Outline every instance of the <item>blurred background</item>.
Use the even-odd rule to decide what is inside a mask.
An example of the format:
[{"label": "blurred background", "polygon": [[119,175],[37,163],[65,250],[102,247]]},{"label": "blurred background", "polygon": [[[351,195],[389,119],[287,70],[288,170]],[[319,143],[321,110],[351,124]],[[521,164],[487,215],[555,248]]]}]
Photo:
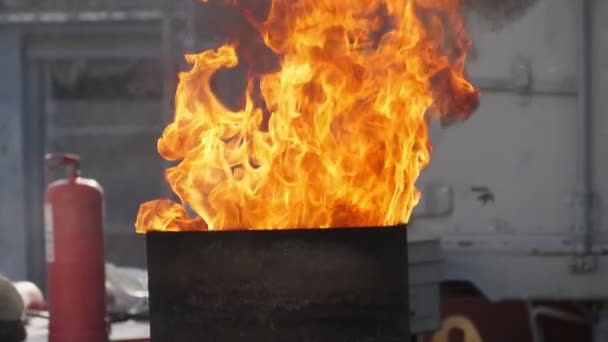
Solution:
[{"label": "blurred background", "polygon": [[[608,2],[601,0],[465,0],[465,15],[473,46],[466,66],[473,84],[481,88],[481,105],[469,121],[450,127],[431,126],[430,136],[434,146],[431,165],[423,171],[418,184],[424,194],[409,227],[410,239],[436,239],[441,252],[441,274],[435,292],[420,305],[434,309],[424,313],[429,330],[439,328],[440,318],[460,313],[476,319],[487,341],[541,341],[532,318],[547,312],[533,310],[535,301],[558,302],[569,315],[557,315],[555,337],[546,341],[577,340],[590,340],[595,325],[596,342],[608,340],[604,325],[608,315],[601,305],[608,296],[608,230],[603,215],[608,187],[608,162],[603,148],[608,142],[608,116],[604,115],[608,99],[604,94],[608,89],[608,22],[603,20],[608,13]],[[44,153],[69,152],[81,155],[82,175],[98,180],[105,190],[105,257],[111,264],[142,269],[146,267],[145,237],[134,234],[134,219],[141,202],[170,195],[162,177],[166,165],[156,152],[156,142],[171,115],[177,72],[184,67],[183,54],[214,47],[221,41],[222,28],[230,27],[236,19],[228,13],[211,12],[191,0],[0,0],[0,273],[14,280],[30,280],[46,291],[46,272],[43,203],[46,184],[64,175],[63,171],[46,171]],[[217,86],[229,97],[238,98],[243,85],[229,76]],[[507,329],[497,322],[520,322],[521,328]],[[491,311],[498,316],[491,322],[483,323]]]},{"label": "blurred background", "polygon": [[156,0],[134,1],[19,1],[0,2],[0,27],[2,75],[0,109],[2,133],[1,152],[2,203],[6,203],[0,214],[2,224],[0,270],[11,277],[31,279],[43,284],[45,277],[42,202],[45,184],[63,175],[63,170],[53,173],[46,172],[43,155],[48,152],[71,152],[81,155],[82,174],[98,180],[103,185],[106,201],[106,255],[109,260],[140,267],[145,265],[145,250],[143,240],[134,234],[134,219],[141,201],[161,196],[163,192],[163,163],[156,150],[156,142],[170,116],[178,63],[183,52],[195,37],[189,28],[194,18],[185,6],[192,3]]}]

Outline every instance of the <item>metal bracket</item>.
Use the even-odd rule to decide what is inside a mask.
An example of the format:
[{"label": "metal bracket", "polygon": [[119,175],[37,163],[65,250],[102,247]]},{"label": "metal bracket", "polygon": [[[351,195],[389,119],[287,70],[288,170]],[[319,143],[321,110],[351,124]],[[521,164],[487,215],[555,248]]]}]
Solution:
[{"label": "metal bracket", "polygon": [[595,272],[597,268],[597,262],[596,257],[593,252],[593,248],[594,244],[592,227],[596,225],[593,219],[593,215],[588,219],[584,221],[585,209],[593,211],[595,199],[593,194],[584,194],[576,193],[573,202],[576,217],[572,241],[573,253],[568,265],[570,272],[574,274],[583,274]]},{"label": "metal bracket", "polygon": [[584,255],[573,255],[570,261],[569,265],[569,269],[571,273],[576,274],[583,274],[592,273],[596,271],[597,267],[597,257],[592,254],[586,254]]},{"label": "metal bracket", "polygon": [[422,187],[422,196],[418,206],[414,210],[412,214],[412,219],[435,218],[445,217],[451,215],[453,211],[454,196],[452,187],[447,185],[431,183],[432,184],[427,184]]},{"label": "metal bracket", "polygon": [[526,105],[530,103],[532,99],[534,88],[534,79],[532,67],[531,62],[527,58],[519,56],[516,60],[511,66],[511,81],[522,97],[522,105]]}]

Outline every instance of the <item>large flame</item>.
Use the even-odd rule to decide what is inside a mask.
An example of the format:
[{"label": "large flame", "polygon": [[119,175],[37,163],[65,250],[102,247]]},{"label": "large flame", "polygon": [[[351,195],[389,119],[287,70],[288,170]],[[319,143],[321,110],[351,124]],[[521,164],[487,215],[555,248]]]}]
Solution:
[{"label": "large flame", "polygon": [[[428,119],[439,116],[445,122],[467,118],[477,105],[478,91],[463,77],[464,62],[470,43],[464,31],[456,0],[274,0],[265,21],[256,22],[253,15],[245,15],[258,31],[266,46],[280,57],[280,69],[261,75],[259,84],[250,80],[244,107],[239,110],[228,109],[214,93],[210,84],[212,76],[220,69],[234,67],[240,62],[235,43],[186,57],[193,69],[179,75],[174,118],[157,143],[162,158],[180,163],[166,171],[166,179],[182,204],[165,199],[142,203],[136,222],[137,231],[161,230],[168,231],[201,230],[315,228],[332,227],[383,226],[407,222],[420,196],[414,184],[420,172],[429,162],[430,145],[427,135]],[[232,0],[231,5],[239,7],[238,1]]]}]

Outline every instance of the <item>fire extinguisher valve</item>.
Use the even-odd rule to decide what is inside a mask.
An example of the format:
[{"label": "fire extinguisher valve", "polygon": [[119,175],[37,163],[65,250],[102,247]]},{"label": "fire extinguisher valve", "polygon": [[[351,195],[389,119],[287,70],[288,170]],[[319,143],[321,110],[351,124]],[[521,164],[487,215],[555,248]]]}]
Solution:
[{"label": "fire extinguisher valve", "polygon": [[53,170],[61,167],[65,167],[67,171],[67,175],[69,179],[74,179],[78,177],[80,173],[80,158],[77,154],[63,153],[50,153],[45,155],[45,161],[46,159],[48,169]]}]

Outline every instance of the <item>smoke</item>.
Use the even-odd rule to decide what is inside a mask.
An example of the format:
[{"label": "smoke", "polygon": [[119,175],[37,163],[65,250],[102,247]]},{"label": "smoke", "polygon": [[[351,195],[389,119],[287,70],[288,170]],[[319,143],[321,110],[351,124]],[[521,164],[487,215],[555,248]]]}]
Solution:
[{"label": "smoke", "polygon": [[[264,21],[270,7],[270,0],[230,0],[214,0],[196,7],[197,13],[196,34],[202,41],[211,42],[216,42],[218,46],[224,43],[229,43],[235,46],[240,63],[234,68],[219,70],[212,78],[212,88],[215,94],[225,105],[234,110],[244,106],[248,77],[257,82],[257,77],[278,69],[280,65],[280,58],[269,49],[264,42],[254,24]],[[199,47],[198,52],[209,49],[208,45]],[[263,100],[255,104],[263,107]],[[255,95],[254,93],[254,100],[258,100]]]},{"label": "smoke", "polygon": [[485,23],[489,25],[491,30],[498,30],[508,24],[518,20],[532,7],[539,1],[537,0],[462,0],[463,6],[467,12],[478,14]]}]

